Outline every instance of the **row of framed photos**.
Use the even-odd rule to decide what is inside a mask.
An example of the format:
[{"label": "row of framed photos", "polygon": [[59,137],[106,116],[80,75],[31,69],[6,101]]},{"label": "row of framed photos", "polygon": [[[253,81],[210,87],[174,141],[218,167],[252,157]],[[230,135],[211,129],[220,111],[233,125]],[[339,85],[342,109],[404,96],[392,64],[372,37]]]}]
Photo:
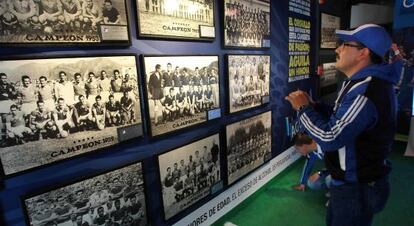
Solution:
[{"label": "row of framed photos", "polygon": [[[0,158],[3,175],[10,176],[59,161],[114,145],[123,141],[138,137],[143,135],[143,118],[147,120],[149,135],[153,137],[167,134],[221,117],[220,94],[225,93],[220,89],[219,56],[142,56],[142,76],[139,76],[136,55],[122,55],[118,56],[94,56],[5,60],[0,60]],[[270,55],[227,55],[227,79],[228,114],[266,105],[269,101]],[[147,109],[144,114],[140,109]]]},{"label": "row of framed photos", "polygon": [[[46,1],[24,0],[0,0],[0,43],[23,45],[73,45],[77,44],[88,45],[112,45],[116,44],[131,45],[128,22],[128,9],[126,0],[54,0]],[[212,41],[215,37],[215,15],[216,11],[215,0],[136,0],[138,36],[144,38],[179,39]],[[224,0],[223,5],[223,25],[224,47],[255,48],[270,48],[270,0]]]},{"label": "row of framed photos", "polygon": [[[231,185],[271,159],[271,110],[226,126],[226,151],[224,155],[219,132],[165,152],[158,155],[158,178],[160,186],[165,220],[170,220],[183,211],[191,207],[204,198],[222,191],[224,182],[222,175],[227,175],[227,185]],[[96,175],[23,196],[22,200],[25,210],[28,225],[101,225],[105,224],[131,226],[148,224],[148,215],[145,189],[142,162],[140,161]],[[225,167],[221,163],[221,156],[226,156]]]}]

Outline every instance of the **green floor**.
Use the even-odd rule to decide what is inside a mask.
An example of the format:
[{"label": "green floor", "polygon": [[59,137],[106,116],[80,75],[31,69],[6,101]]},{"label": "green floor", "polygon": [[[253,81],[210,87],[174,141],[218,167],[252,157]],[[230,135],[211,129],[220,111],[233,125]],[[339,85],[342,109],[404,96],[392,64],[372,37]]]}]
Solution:
[{"label": "green floor", "polygon": [[[301,192],[292,190],[291,186],[297,183],[299,179],[304,161],[303,159],[291,166],[242,203],[237,207],[216,222],[213,226],[221,226],[227,221],[239,226],[325,226],[325,203],[327,199],[323,191],[311,191]],[[392,187],[391,196],[385,210],[375,217],[373,226],[414,226],[414,158],[410,157],[403,157],[406,143],[402,142],[397,142],[394,146],[394,151],[391,155],[391,160],[393,163],[393,171],[391,175],[391,185]]]}]

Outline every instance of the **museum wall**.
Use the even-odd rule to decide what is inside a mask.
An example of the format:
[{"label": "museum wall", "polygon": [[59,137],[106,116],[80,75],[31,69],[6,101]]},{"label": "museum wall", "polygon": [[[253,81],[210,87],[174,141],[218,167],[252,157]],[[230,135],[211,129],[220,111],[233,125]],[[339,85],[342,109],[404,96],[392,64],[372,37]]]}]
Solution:
[{"label": "museum wall", "polygon": [[[226,189],[226,183],[219,192],[204,198],[167,221],[164,221],[157,155],[221,131],[220,149],[225,150],[225,126],[238,121],[270,110],[272,114],[272,157],[276,156],[292,145],[290,139],[286,134],[286,123],[285,118],[294,114],[284,98],[290,91],[301,89],[312,92],[316,96],[316,63],[332,57],[332,51],[320,51],[317,59],[317,43],[318,38],[315,34],[318,26],[317,2],[312,0],[311,29],[311,71],[309,79],[288,83],[289,54],[288,49],[288,0],[271,1],[271,48],[255,50],[227,49],[222,46],[223,29],[222,20],[223,6],[222,1],[215,0],[216,9],[215,18],[215,40],[211,42],[160,40],[143,39],[137,38],[137,25],[136,2],[127,0],[129,25],[132,45],[128,47],[107,46],[43,47],[32,46],[22,47],[10,47],[5,44],[0,44],[0,56],[3,60],[18,57],[30,58],[64,56],[64,57],[121,54],[152,55],[219,55],[219,64],[220,88],[221,92],[220,99],[221,117],[204,123],[167,134],[151,138],[148,130],[150,126],[146,117],[147,105],[141,103],[141,109],[143,120],[144,135],[122,143],[41,167],[4,178],[0,187],[0,208],[4,219],[1,225],[14,226],[25,224],[24,208],[22,197],[30,194],[48,190],[57,185],[66,184],[103,173],[142,160],[145,187],[148,222],[152,225],[170,225]],[[229,114],[227,110],[228,99],[226,95],[226,75],[225,54],[270,54],[271,58],[270,93],[270,103],[250,110]],[[348,12],[343,10],[347,4],[338,4],[338,1],[329,1],[319,9],[341,15],[343,27],[349,26],[346,24]],[[142,85],[145,81],[141,75],[139,91],[142,103],[145,95]],[[224,169],[225,153],[223,150],[220,157],[222,170],[221,177],[225,177]],[[143,70],[141,58],[137,58],[138,73],[142,75]]]}]

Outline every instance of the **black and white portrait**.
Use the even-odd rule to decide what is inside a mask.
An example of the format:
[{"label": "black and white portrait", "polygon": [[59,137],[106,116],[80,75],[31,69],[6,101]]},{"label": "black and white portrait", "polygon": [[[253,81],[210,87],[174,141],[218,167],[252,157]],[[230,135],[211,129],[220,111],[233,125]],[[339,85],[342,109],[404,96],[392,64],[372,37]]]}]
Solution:
[{"label": "black and white portrait", "polygon": [[220,151],[219,134],[214,135],[173,150],[159,156],[158,158],[160,169],[160,176],[162,188],[163,205],[166,219],[168,219],[210,194],[210,188],[221,180],[220,173]]},{"label": "black and white portrait", "polygon": [[247,119],[231,124],[226,127],[227,147],[227,158],[228,184],[231,184],[237,180],[255,169],[271,158],[271,112],[269,111]]},{"label": "black and white portrait", "polygon": [[141,163],[137,163],[97,176],[53,190],[24,199],[28,223],[33,226],[43,226],[47,225],[64,226],[136,226],[147,225],[147,219],[145,198],[142,168]]},{"label": "black and white portrait", "polygon": [[145,37],[173,38],[176,39],[202,39],[200,32],[200,26],[211,28],[214,34],[214,0],[137,0],[139,35]]},{"label": "black and white portrait", "polygon": [[270,60],[270,55],[228,55],[228,76],[230,113],[236,112],[258,106],[262,104],[262,97],[269,95]]},{"label": "black and white portrait", "polygon": [[206,112],[212,109],[219,108],[219,87],[218,60],[218,56],[159,56],[149,57],[144,57],[145,73],[150,121],[151,119],[151,135],[155,136],[207,121]]},{"label": "black and white portrait", "polygon": [[270,47],[270,45],[264,43],[269,41],[270,33],[270,0],[224,0],[224,46],[229,47],[236,47],[255,48]]},{"label": "black and white portrait", "polygon": [[115,56],[111,57],[93,57],[59,58],[24,60],[12,60],[0,61],[0,114],[1,118],[0,143],[0,156],[5,175],[11,174],[98,149],[118,143],[118,129],[133,126],[141,127],[141,117],[138,87],[138,79],[135,56]]},{"label": "black and white portrait", "polygon": [[126,4],[124,0],[0,0],[0,43],[25,43],[29,44],[38,43],[42,43],[46,44],[57,43],[71,44],[76,43],[99,43],[106,40],[102,39],[103,32],[109,29],[116,29],[113,33],[119,36],[119,41],[128,41],[128,27],[126,9]]}]

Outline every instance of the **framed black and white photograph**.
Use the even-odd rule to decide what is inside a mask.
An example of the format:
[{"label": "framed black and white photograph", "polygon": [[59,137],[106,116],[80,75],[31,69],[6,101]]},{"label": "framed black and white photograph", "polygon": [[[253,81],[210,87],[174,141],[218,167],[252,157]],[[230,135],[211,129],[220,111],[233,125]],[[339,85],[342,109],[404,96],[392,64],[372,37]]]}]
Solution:
[{"label": "framed black and white photograph", "polygon": [[229,108],[229,112],[232,113],[252,108],[269,102],[269,91],[270,83],[269,85],[270,69],[270,55],[227,55],[228,67],[228,78]]},{"label": "framed black and white photograph", "polygon": [[335,34],[335,30],[341,28],[340,21],[340,17],[335,16],[324,13],[321,13],[321,19],[320,17],[321,22],[320,29],[321,34],[320,35],[320,48],[325,49],[336,49],[337,39]]},{"label": "framed black and white photograph", "polygon": [[214,40],[215,36],[215,30],[214,19],[215,11],[214,0],[137,0],[138,22],[138,35],[141,37],[155,38],[178,39],[205,40]]},{"label": "framed black and white photograph", "polygon": [[233,48],[270,48],[270,0],[223,0],[224,8],[224,21],[223,26],[224,30],[223,34],[224,38],[224,47]]},{"label": "framed black and white photograph", "polygon": [[67,225],[85,226],[100,225],[142,226],[147,225],[147,216],[143,174],[142,169],[142,164],[139,162],[103,174],[62,186],[40,193],[23,197],[27,224],[33,226],[56,225],[60,226]]},{"label": "framed black and white photograph", "polygon": [[144,56],[145,76],[147,99],[151,129],[151,135],[156,136],[205,122],[208,120],[207,114],[210,112],[220,108],[219,95],[218,56]]},{"label": "framed black and white photograph", "polygon": [[318,67],[322,67],[322,72],[319,79],[319,95],[320,97],[324,102],[334,104],[335,101],[337,97],[339,86],[341,83],[346,77],[344,74],[336,69],[336,64],[334,61],[330,60],[324,60],[324,64],[323,62],[321,66]]},{"label": "framed black and white photograph", "polygon": [[231,184],[255,169],[264,163],[271,159],[271,111],[266,112],[235,123],[231,124],[226,127],[227,151],[227,172],[228,184]]},{"label": "framed black and white photograph", "polygon": [[326,87],[332,85],[336,85],[338,81],[336,74],[337,74],[336,63],[334,62],[330,62],[332,63],[324,63],[322,64],[323,70],[323,74],[320,78],[320,86],[321,88]]},{"label": "framed black and white photograph", "polygon": [[215,134],[210,136],[165,153],[158,156],[164,211],[165,219],[169,219],[180,212],[189,207],[201,199],[211,194],[211,188],[221,181],[220,170],[220,147],[219,134]]},{"label": "framed black and white photograph", "polygon": [[127,9],[125,0],[2,0],[0,3],[0,17],[1,21],[0,32],[0,43],[34,45],[34,44],[53,45],[64,45],[85,44],[92,45],[101,44],[115,45],[113,44],[129,45],[130,41]]},{"label": "framed black and white photograph", "polygon": [[123,56],[108,56],[36,59],[6,60],[0,60],[0,103],[1,129],[0,156],[4,174],[9,175],[113,145],[125,140],[142,135],[142,129],[136,58],[133,54]]}]

